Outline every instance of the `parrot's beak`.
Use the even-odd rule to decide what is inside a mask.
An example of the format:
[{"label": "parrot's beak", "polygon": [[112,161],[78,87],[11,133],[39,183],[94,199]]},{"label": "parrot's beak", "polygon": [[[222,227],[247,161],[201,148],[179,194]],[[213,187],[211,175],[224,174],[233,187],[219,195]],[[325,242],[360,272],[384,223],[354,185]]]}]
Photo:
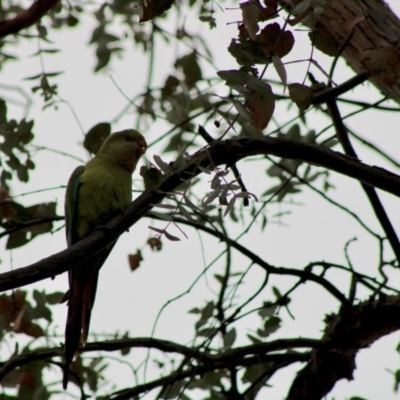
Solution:
[{"label": "parrot's beak", "polygon": [[138,142],[139,147],[138,152],[139,156],[141,156],[141,155],[145,154],[145,153],[147,149],[147,143],[144,139],[140,139]]}]

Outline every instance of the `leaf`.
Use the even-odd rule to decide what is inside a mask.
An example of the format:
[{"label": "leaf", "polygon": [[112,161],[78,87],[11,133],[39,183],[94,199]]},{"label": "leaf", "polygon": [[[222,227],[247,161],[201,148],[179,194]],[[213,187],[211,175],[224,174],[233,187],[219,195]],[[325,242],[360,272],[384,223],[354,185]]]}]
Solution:
[{"label": "leaf", "polygon": [[263,318],[268,318],[273,316],[277,308],[277,305],[266,305],[265,303],[264,307],[257,313]]},{"label": "leaf", "polygon": [[111,58],[111,51],[107,45],[106,43],[100,43],[96,50],[97,63],[95,67],[95,72],[97,72],[104,68],[106,66],[107,66]]},{"label": "leaf", "polygon": [[259,26],[257,22],[260,14],[260,10],[258,5],[255,1],[251,0],[239,4],[242,11],[242,17],[243,23],[247,30],[249,36],[252,40],[256,40],[256,34],[259,30]]},{"label": "leaf", "polygon": [[178,207],[181,214],[181,215],[189,221],[195,223],[197,223],[197,221],[186,209],[182,204],[179,204]]},{"label": "leaf", "polygon": [[199,164],[198,166],[197,164],[197,166],[201,172],[202,172],[209,175],[212,173],[211,171],[203,167]]},{"label": "leaf", "polygon": [[172,241],[180,241],[181,239],[169,233],[168,233],[165,229],[164,234],[166,237],[168,239]]},{"label": "leaf", "polygon": [[203,309],[202,308],[201,315],[202,319],[206,320],[207,321],[213,314],[215,307],[213,302],[211,300],[210,303],[209,301]]},{"label": "leaf", "polygon": [[2,99],[0,97],[0,124],[2,124],[6,122],[7,120],[7,107],[6,102]]},{"label": "leaf", "polygon": [[287,83],[287,74],[284,65],[279,57],[280,56],[274,55],[271,58],[272,62],[279,77],[284,87],[284,91],[285,90]]},{"label": "leaf", "polygon": [[147,244],[150,246],[151,250],[156,251],[161,251],[162,247],[162,242],[160,238],[154,237],[152,237],[147,240]]},{"label": "leaf", "polygon": [[130,266],[131,271],[133,271],[137,269],[140,265],[140,263],[143,259],[142,255],[140,250],[137,250],[137,253],[128,255],[129,266]]},{"label": "leaf", "polygon": [[290,97],[292,100],[302,112],[309,108],[312,103],[313,99],[313,92],[311,88],[305,85],[297,83],[293,83],[288,86],[289,92]]},{"label": "leaf", "polygon": [[227,184],[221,184],[221,188],[223,189],[227,189],[229,191],[235,191],[239,189],[240,189],[240,185],[233,183],[235,182],[237,181],[232,182]]},{"label": "leaf", "polygon": [[90,129],[85,136],[84,143],[83,143],[86,150],[93,154],[97,154],[105,140],[111,133],[111,126],[108,122],[103,122],[97,124]]},{"label": "leaf", "polygon": [[239,101],[235,99],[232,99],[232,103],[233,103],[235,108],[239,113],[242,117],[251,122],[252,122],[252,118],[251,116],[244,105]]},{"label": "leaf", "polygon": [[224,349],[228,349],[232,347],[236,339],[236,329],[233,327],[230,331],[226,332],[223,337]]},{"label": "leaf", "polygon": [[203,198],[202,203],[205,205],[211,204],[216,198],[218,198],[222,191],[222,189],[221,187],[217,187],[217,188]]},{"label": "leaf", "polygon": [[261,340],[250,334],[247,334],[247,337],[253,342],[251,343],[258,344],[262,343],[262,340]]},{"label": "leaf", "polygon": [[382,47],[378,49],[366,50],[362,62],[367,71],[370,76],[375,77],[379,80],[384,84],[389,86],[394,85],[397,81],[399,77],[399,71],[400,63],[398,54],[396,49],[392,45],[388,45]]},{"label": "leaf", "polygon": [[282,298],[282,295],[278,288],[276,286],[272,286],[272,292],[278,300]]},{"label": "leaf", "polygon": [[253,198],[257,203],[258,201],[258,199],[256,195],[252,193],[245,191],[243,192],[237,193],[234,195],[238,198]]},{"label": "leaf", "polygon": [[273,23],[265,26],[260,33],[257,38],[257,44],[261,51],[269,58],[276,54],[280,58],[282,58],[288,54],[292,50],[294,43],[294,39],[293,34],[289,31],[282,31],[278,23]]},{"label": "leaf", "polygon": [[325,54],[332,57],[336,57],[339,53],[339,46],[335,38],[323,27],[319,26],[316,30],[308,33],[309,37],[313,45],[319,50]]},{"label": "leaf", "polygon": [[261,376],[264,380],[269,376],[265,374],[266,371],[271,368],[271,363],[262,363],[260,364],[254,364],[250,366],[245,368],[245,371],[242,378],[242,382],[245,383],[251,383],[260,381]]},{"label": "leaf", "polygon": [[218,173],[216,174],[215,174],[211,182],[211,189],[215,189],[221,186],[220,179],[220,177]]},{"label": "leaf", "polygon": [[233,210],[235,203],[237,199],[236,195],[235,197],[234,195],[229,202],[226,208],[223,216],[225,217],[228,214]]},{"label": "leaf", "polygon": [[217,26],[216,23],[216,18],[211,15],[200,15],[199,18],[200,21],[204,22],[208,22],[211,29],[215,28]]},{"label": "leaf", "polygon": [[147,227],[152,230],[161,234],[165,234],[164,233],[165,230],[157,228],[150,226]]},{"label": "leaf", "polygon": [[58,72],[46,73],[42,73],[32,76],[23,79],[26,80],[35,80],[39,78],[48,77],[52,77],[57,76],[64,73],[62,72],[64,71],[60,71]]},{"label": "leaf", "polygon": [[128,355],[130,353],[131,349],[130,347],[125,347],[127,348],[122,348],[120,351],[121,355],[124,356]]},{"label": "leaf", "polygon": [[271,90],[268,92],[262,92],[254,91],[251,95],[246,106],[251,113],[252,117],[251,119],[254,124],[258,128],[262,130],[266,128],[268,124],[271,119],[275,109],[275,99],[273,94]]},{"label": "leaf", "polygon": [[217,74],[221,79],[225,80],[227,85],[231,86],[232,85],[245,86],[248,82],[248,77],[250,76],[247,72],[239,70],[222,70],[217,72]]},{"label": "leaf", "polygon": [[185,77],[185,83],[192,84],[202,79],[202,74],[200,66],[197,60],[197,54],[194,50],[193,52],[186,55],[180,58],[176,61],[174,66],[177,68],[181,68],[183,73]]},{"label": "leaf", "polygon": [[53,305],[59,304],[64,295],[64,293],[62,292],[53,292],[55,293],[46,294],[46,299],[48,304]]},{"label": "leaf", "polygon": [[10,234],[7,241],[6,248],[8,250],[20,247],[28,243],[30,241],[28,240],[26,231],[17,231]]},{"label": "leaf", "polygon": [[140,167],[140,174],[143,178],[145,190],[150,189],[152,188],[157,189],[161,184],[163,180],[164,176],[162,172],[159,169],[152,167],[149,168],[144,165]]},{"label": "leaf", "polygon": [[186,194],[184,197],[184,200],[187,206],[191,209],[195,211],[201,212],[201,209],[194,204],[189,198]]},{"label": "leaf", "polygon": [[40,54],[45,53],[52,54],[60,52],[62,50],[56,49],[41,49],[39,50],[30,56],[30,57],[34,57]]},{"label": "leaf", "polygon": [[218,274],[214,274],[215,279],[221,284],[223,284],[224,280],[224,277],[222,275]]},{"label": "leaf", "polygon": [[162,160],[160,156],[156,155],[154,155],[153,158],[158,167],[163,171],[166,175],[170,173],[171,169],[169,165]]},{"label": "leaf", "polygon": [[204,328],[202,329],[197,331],[197,335],[210,338],[214,336],[219,331],[215,328]]},{"label": "leaf", "polygon": [[264,325],[264,329],[262,331],[262,335],[259,336],[265,337],[275,332],[280,328],[281,320],[280,318],[276,316],[273,316],[271,317],[265,321]]},{"label": "leaf", "polygon": [[173,0],[147,0],[140,3],[141,5],[140,19],[139,22],[145,22],[153,19],[161,15],[171,7],[173,3]]},{"label": "leaf", "polygon": [[398,388],[400,383],[400,370],[397,370],[394,374],[395,379],[395,383],[394,390],[396,392],[398,392]]}]

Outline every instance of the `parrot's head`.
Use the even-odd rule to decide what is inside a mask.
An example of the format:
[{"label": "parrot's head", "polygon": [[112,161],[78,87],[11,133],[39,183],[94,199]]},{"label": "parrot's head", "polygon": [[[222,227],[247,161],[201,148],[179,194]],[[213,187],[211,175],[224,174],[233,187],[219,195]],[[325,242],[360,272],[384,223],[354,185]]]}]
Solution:
[{"label": "parrot's head", "polygon": [[129,129],[130,130],[125,130],[111,134],[104,142],[98,153],[99,156],[105,156],[120,164],[118,165],[132,173],[135,169],[138,161],[145,152],[147,148],[147,144],[142,134],[135,130]]}]

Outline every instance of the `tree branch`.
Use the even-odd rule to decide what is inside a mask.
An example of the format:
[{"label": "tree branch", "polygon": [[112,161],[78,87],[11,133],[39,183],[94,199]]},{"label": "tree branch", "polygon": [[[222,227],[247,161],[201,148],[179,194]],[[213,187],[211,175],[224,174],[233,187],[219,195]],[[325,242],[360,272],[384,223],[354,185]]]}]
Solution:
[{"label": "tree branch", "polygon": [[312,351],[312,356],[306,367],[299,372],[290,389],[287,400],[319,400],[323,398],[330,392],[337,381],[343,379],[352,380],[355,367],[355,358],[359,350],[367,347],[380,338],[400,329],[400,319],[396,317],[400,314],[400,296],[392,296],[372,302],[367,301],[348,309],[342,309],[337,316],[328,316],[327,330],[322,339],[324,343],[323,348]]},{"label": "tree branch", "polygon": [[22,11],[14,17],[1,22],[0,23],[0,37],[4,37],[8,35],[16,33],[22,30],[31,26],[36,23],[48,12],[58,3],[58,0],[37,0],[26,10]]},{"label": "tree branch", "polygon": [[[362,184],[362,188],[367,196],[377,218],[389,241],[398,263],[400,263],[400,243],[399,239],[387,214],[385,209],[382,204],[379,197],[374,188],[363,183]],[[346,155],[357,158],[357,154],[350,141],[347,129],[342,120],[339,109],[334,98],[326,101],[326,103],[334,125],[338,139]]]},{"label": "tree branch", "polygon": [[283,363],[285,367],[296,362],[305,362],[309,357],[309,353],[292,353],[269,355],[258,355],[237,360],[234,363],[230,362],[217,366],[208,364],[199,366],[192,366],[188,367],[184,370],[177,370],[166,376],[128,389],[124,389],[117,392],[104,399],[113,400],[126,400],[134,398],[136,395],[147,392],[158,387],[172,384],[180,380],[193,377],[197,375],[202,375],[207,372],[225,368],[230,368],[234,366],[247,366],[265,362],[268,363]]},{"label": "tree branch", "polygon": [[199,165],[206,168],[225,164],[229,165],[247,157],[267,154],[290,159],[297,159],[304,162],[320,166],[337,172],[360,181],[370,186],[374,186],[400,197],[400,177],[382,168],[366,165],[357,160],[326,148],[316,145],[285,139],[262,137],[240,138],[215,142],[211,146],[196,153],[188,159],[186,167],[166,177],[158,190],[148,190],[140,196],[122,213],[107,224],[106,228],[99,228],[88,237],[67,249],[55,254],[29,266],[5,273],[0,274],[0,291],[16,288],[63,273],[76,264],[83,264],[108,244],[116,239],[140,219],[156,204],[177,187],[182,184],[182,180],[187,180],[201,173]]},{"label": "tree branch", "polygon": [[[259,256],[248,249],[248,247],[243,246],[237,241],[230,238],[221,232],[198,223],[192,222],[181,218],[175,217],[173,222],[184,224],[207,233],[221,240],[247,257],[255,264],[259,266],[269,273],[279,275],[288,275],[300,277],[303,282],[311,281],[317,283],[323,287],[343,304],[348,305],[349,303],[347,299],[334,285],[324,278],[315,274],[308,270],[282,267],[276,267],[266,262]],[[151,215],[152,218],[159,219],[156,215]]]}]

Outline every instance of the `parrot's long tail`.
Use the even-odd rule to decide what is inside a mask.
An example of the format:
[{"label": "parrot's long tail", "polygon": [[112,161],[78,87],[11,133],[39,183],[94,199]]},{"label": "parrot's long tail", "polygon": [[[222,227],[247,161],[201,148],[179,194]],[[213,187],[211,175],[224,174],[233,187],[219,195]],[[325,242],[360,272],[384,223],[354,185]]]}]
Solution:
[{"label": "parrot's long tail", "polygon": [[63,381],[63,388],[66,389],[68,384],[69,376],[69,367],[80,345],[85,346],[89,330],[90,319],[96,293],[98,277],[98,270],[85,282],[82,282],[81,279],[73,279],[68,302],[69,307],[65,333],[65,350],[64,348],[65,363]]},{"label": "parrot's long tail", "polygon": [[[70,373],[69,370],[70,365],[80,345],[85,346],[89,330],[92,309],[94,305],[100,268],[103,264],[115,244],[115,242],[105,248],[94,257],[89,265],[74,267],[70,272],[70,287],[68,301],[68,313],[65,334],[65,350],[64,348],[65,363],[63,381],[63,385],[64,391],[67,387]],[[67,299],[65,295],[63,301]]]},{"label": "parrot's long tail", "polygon": [[82,315],[83,307],[82,300],[84,287],[75,279],[72,282],[72,286],[70,289],[70,296],[68,302],[68,313],[65,334],[65,344],[64,351],[65,363],[63,381],[63,385],[64,391],[67,387],[69,378],[69,367],[79,347],[80,338],[82,329]]},{"label": "parrot's long tail", "polygon": [[70,362],[68,362],[66,361],[64,366],[63,379],[63,389],[66,390],[68,386],[69,376],[69,370]]}]

